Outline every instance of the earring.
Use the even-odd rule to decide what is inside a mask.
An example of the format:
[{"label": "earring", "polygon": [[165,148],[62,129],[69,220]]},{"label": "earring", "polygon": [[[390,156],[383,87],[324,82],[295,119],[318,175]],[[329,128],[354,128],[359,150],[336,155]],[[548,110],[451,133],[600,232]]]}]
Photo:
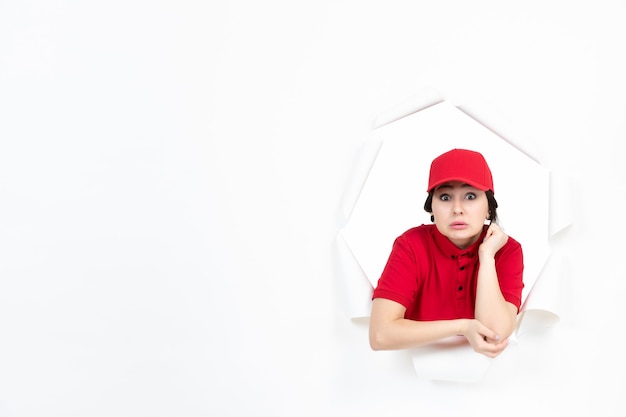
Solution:
[{"label": "earring", "polygon": [[434,215],[432,215],[430,216],[431,222],[435,223],[434,222],[435,220]]}]

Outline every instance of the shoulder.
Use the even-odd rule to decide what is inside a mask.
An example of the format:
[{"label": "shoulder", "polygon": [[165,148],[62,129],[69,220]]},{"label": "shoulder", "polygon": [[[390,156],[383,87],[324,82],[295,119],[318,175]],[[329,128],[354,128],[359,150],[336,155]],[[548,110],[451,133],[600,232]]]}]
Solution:
[{"label": "shoulder", "polygon": [[411,228],[407,230],[397,237],[395,241],[395,246],[402,246],[415,249],[430,246],[431,242],[434,242],[433,231],[434,225],[426,225],[422,224],[422,225]]},{"label": "shoulder", "polygon": [[507,241],[505,244],[496,255],[497,258],[503,259],[507,258],[520,259],[520,261],[523,257],[523,252],[521,243],[514,238],[509,235]]},{"label": "shoulder", "polygon": [[508,239],[505,245],[505,247],[516,250],[520,250],[523,248],[522,247],[521,243],[511,236],[508,236]]},{"label": "shoulder", "polygon": [[398,239],[415,240],[428,239],[432,238],[432,236],[434,225],[428,225],[422,224],[422,225],[411,228],[407,230],[398,237]]}]

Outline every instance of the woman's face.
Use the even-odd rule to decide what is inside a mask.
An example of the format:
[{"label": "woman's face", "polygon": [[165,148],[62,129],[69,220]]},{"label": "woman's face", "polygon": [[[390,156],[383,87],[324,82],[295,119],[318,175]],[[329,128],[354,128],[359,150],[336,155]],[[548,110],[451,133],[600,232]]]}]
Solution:
[{"label": "woman's face", "polygon": [[485,219],[489,217],[488,201],[485,192],[461,182],[450,182],[437,187],[434,192],[432,203],[432,213],[436,227],[443,235],[447,237],[458,247],[463,249],[468,247],[478,239],[482,231]]}]

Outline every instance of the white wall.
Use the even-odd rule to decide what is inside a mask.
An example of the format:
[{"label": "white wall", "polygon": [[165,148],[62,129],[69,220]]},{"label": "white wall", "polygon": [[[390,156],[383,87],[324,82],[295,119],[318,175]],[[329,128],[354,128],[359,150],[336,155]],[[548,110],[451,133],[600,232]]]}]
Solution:
[{"label": "white wall", "polygon": [[[305,416],[482,415],[507,411],[509,415],[619,415],[626,405],[620,302],[625,288],[621,245],[624,229],[624,166],[618,144],[624,139],[625,62],[622,57],[626,8],[621,2],[553,2],[311,1],[151,2],[138,0],[95,2],[33,0],[0,2],[0,416]],[[398,353],[369,351],[365,323],[348,319],[342,306],[332,245],[342,221],[338,205],[358,151],[376,116],[426,88],[435,88],[449,96],[488,104],[540,146],[544,164],[574,177],[576,223],[553,241],[553,250],[570,261],[562,296],[561,322],[543,334],[532,335],[499,358],[482,382],[468,385],[417,380],[408,359]]]}]

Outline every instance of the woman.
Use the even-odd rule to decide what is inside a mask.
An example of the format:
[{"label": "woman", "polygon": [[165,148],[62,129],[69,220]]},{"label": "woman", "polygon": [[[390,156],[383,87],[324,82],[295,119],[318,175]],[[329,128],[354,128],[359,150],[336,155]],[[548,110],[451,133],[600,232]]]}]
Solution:
[{"label": "woman", "polygon": [[408,230],[396,239],[386,265],[374,291],[369,330],[371,348],[375,350],[403,349],[427,344],[455,335],[463,335],[475,351],[490,357],[496,357],[504,350],[514,329],[521,302],[523,263],[522,246],[512,238],[507,236],[496,223],[497,217],[492,174],[483,156],[478,152],[462,149],[454,149],[435,158],[431,164],[427,198],[423,209],[431,214],[432,225],[422,225]]}]

